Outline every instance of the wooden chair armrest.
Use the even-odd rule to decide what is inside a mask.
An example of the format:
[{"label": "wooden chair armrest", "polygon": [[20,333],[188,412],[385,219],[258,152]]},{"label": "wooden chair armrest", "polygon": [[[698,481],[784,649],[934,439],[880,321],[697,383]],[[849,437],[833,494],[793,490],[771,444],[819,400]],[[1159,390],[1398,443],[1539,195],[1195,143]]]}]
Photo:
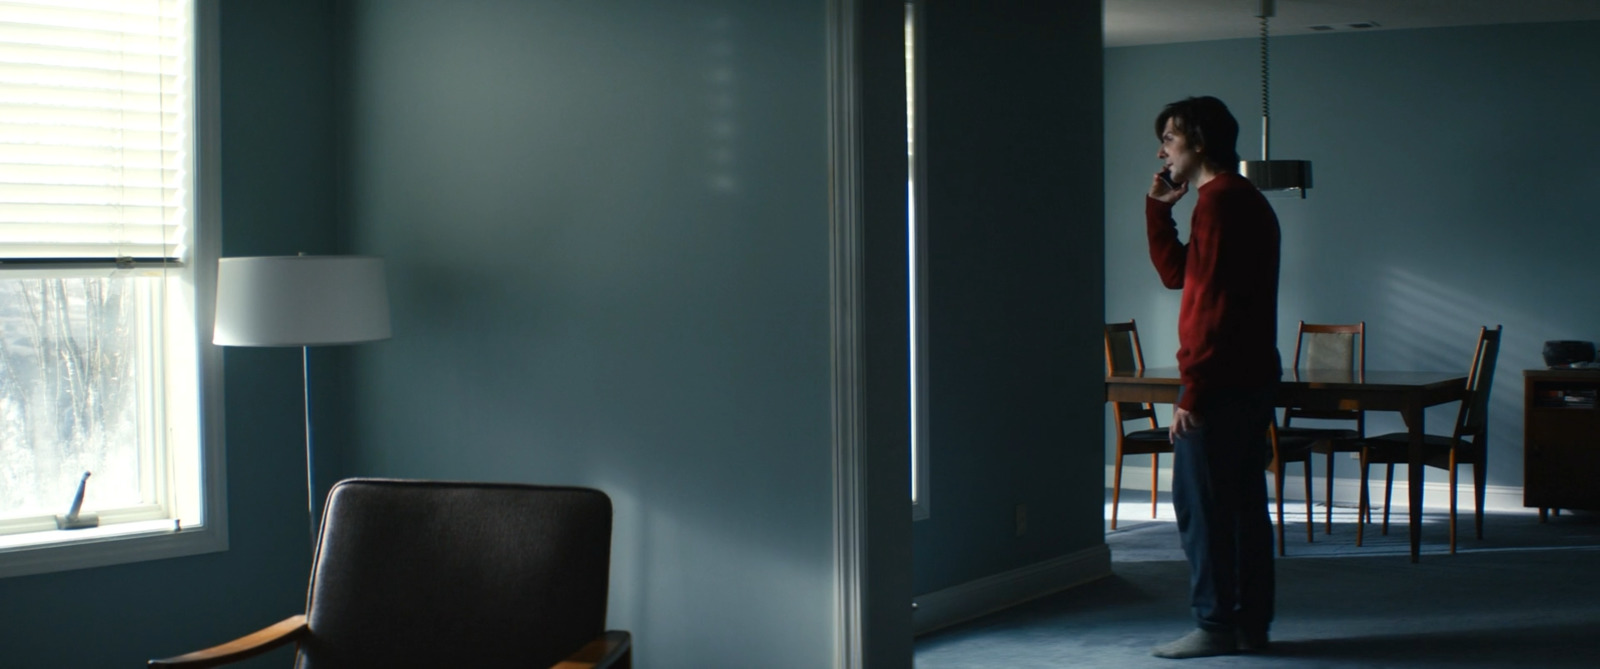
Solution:
[{"label": "wooden chair armrest", "polygon": [[235,662],[267,652],[275,648],[298,639],[309,632],[305,615],[295,615],[258,631],[214,647],[169,658],[148,660],[148,667],[179,667],[197,669],[217,666]]},{"label": "wooden chair armrest", "polygon": [[631,634],[625,631],[607,631],[584,646],[564,660],[555,665],[550,669],[631,669]]}]

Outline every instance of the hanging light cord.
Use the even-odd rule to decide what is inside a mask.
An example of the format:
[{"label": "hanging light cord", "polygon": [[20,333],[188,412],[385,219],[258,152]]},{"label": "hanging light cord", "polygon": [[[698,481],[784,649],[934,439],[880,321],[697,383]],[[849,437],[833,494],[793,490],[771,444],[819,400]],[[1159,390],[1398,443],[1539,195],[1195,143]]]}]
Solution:
[{"label": "hanging light cord", "polygon": [[1270,160],[1269,138],[1270,116],[1270,95],[1269,38],[1268,18],[1272,13],[1270,0],[1263,0],[1260,15],[1260,51],[1261,73],[1262,141],[1262,161]]},{"label": "hanging light cord", "polygon": [[1260,56],[1262,81],[1261,86],[1261,97],[1262,115],[1265,119],[1270,117],[1269,68],[1269,39],[1268,17],[1264,14],[1260,18]]}]

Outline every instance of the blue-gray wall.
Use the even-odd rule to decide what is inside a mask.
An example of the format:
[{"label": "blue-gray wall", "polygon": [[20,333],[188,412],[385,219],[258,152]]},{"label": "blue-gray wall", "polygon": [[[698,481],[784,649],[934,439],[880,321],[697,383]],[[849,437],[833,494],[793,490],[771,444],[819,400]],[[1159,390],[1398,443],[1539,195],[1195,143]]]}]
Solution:
[{"label": "blue-gray wall", "polygon": [[[126,667],[140,665],[146,658],[173,655],[216,644],[302,611],[311,553],[304,498],[304,440],[299,349],[229,348],[224,353],[230,548],[227,552],[0,580],[0,666],[19,669]],[[331,23],[326,0],[294,0],[268,3],[227,3],[221,12],[223,248],[224,256],[333,252],[335,217],[333,147]],[[282,667],[293,662],[285,650],[239,666]]]},{"label": "blue-gray wall", "polygon": [[[1479,325],[1506,326],[1490,414],[1490,485],[1521,486],[1521,369],[1541,367],[1540,346],[1547,339],[1600,340],[1600,313],[1591,306],[1600,280],[1600,234],[1589,184],[1600,182],[1600,163],[1588,156],[1600,95],[1600,45],[1593,37],[1600,24],[1584,22],[1301,36],[1272,39],[1272,157],[1313,160],[1316,182],[1307,200],[1273,196],[1283,233],[1279,344],[1287,365],[1293,353],[1296,322],[1368,322],[1367,369],[1466,370]],[[1163,290],[1148,261],[1142,212],[1143,194],[1158,165],[1152,119],[1164,103],[1190,95],[1215,95],[1227,101],[1242,124],[1240,154],[1260,156],[1259,48],[1255,39],[1106,49],[1105,228],[1106,320],[1138,319],[1148,365],[1174,365],[1178,292]],[[1449,431],[1455,408],[1430,411],[1429,431]],[[1373,415],[1367,430],[1403,429],[1396,417]],[[1340,476],[1356,477],[1355,463],[1339,459]],[[1190,201],[1175,214],[1186,231]]]},{"label": "blue-gray wall", "polygon": [[642,666],[822,667],[833,662],[833,604],[826,40],[825,4],[816,0],[586,3],[357,0],[344,4],[347,95],[342,113],[343,209],[351,249],[387,257],[395,337],[351,350],[352,422],[341,468],[350,474],[596,485],[616,503],[609,625],[633,631]]},{"label": "blue-gray wall", "polygon": [[[1099,3],[971,2],[926,2],[921,34],[925,74],[921,122],[926,128],[927,212],[928,424],[931,516],[914,524],[914,589],[920,596],[1103,544],[1101,419],[1103,372],[1099,318],[1103,308],[1101,129],[1101,16]],[[1016,506],[1027,505],[1027,533],[1016,535]]]}]

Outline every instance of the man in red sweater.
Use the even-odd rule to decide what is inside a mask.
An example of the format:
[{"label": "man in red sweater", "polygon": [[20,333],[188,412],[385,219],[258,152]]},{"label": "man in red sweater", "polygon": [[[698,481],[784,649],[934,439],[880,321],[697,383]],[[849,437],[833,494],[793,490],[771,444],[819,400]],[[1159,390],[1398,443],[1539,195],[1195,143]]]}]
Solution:
[{"label": "man in red sweater", "polygon": [[[1198,630],[1153,650],[1158,657],[1187,658],[1261,650],[1267,646],[1274,601],[1273,544],[1263,471],[1271,454],[1267,435],[1281,364],[1276,344],[1280,231],[1274,211],[1255,187],[1238,173],[1237,122],[1220,99],[1199,96],[1166,105],[1155,124],[1164,170],[1153,178],[1145,204],[1150,257],[1165,287],[1182,290],[1177,357],[1183,384],[1169,431],[1174,444],[1173,497],[1181,539],[1191,571],[1191,598]],[[1198,192],[1186,244],[1180,241],[1171,208],[1192,189]]]}]

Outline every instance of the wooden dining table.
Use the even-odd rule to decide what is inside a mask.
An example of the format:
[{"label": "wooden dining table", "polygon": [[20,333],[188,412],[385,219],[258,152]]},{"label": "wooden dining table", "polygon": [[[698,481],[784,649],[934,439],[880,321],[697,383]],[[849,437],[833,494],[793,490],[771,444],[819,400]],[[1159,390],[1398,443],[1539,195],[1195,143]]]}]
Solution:
[{"label": "wooden dining table", "polygon": [[[1314,369],[1310,370],[1285,370],[1279,385],[1275,406],[1320,409],[1359,409],[1369,411],[1394,411],[1402,415],[1410,435],[1408,477],[1410,556],[1414,564],[1420,558],[1425,420],[1426,407],[1463,400],[1468,396],[1467,374],[1459,372],[1414,371],[1367,371],[1359,373],[1352,370]],[[1179,371],[1175,366],[1109,374],[1106,378],[1106,401],[1142,402],[1171,404],[1177,401],[1180,384]]]}]

